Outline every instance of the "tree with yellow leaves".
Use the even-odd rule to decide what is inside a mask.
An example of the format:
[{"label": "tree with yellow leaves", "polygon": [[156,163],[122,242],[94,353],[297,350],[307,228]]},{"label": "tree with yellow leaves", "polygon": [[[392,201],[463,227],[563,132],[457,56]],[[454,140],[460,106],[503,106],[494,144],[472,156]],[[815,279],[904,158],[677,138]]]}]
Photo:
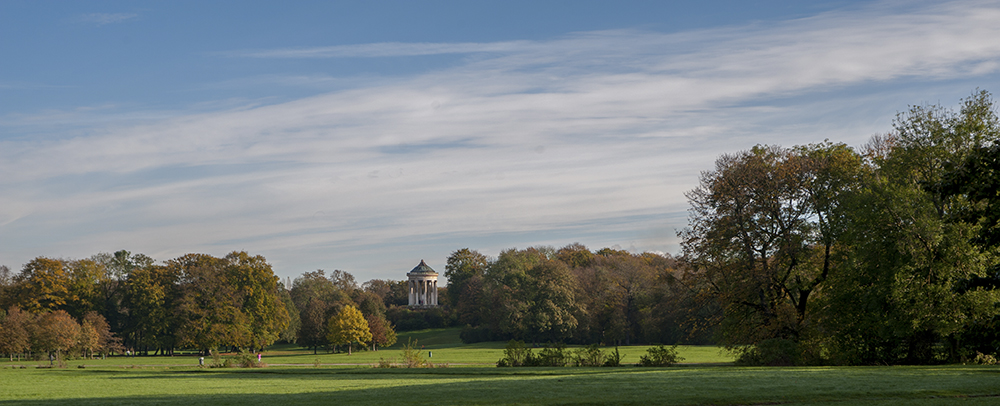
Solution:
[{"label": "tree with yellow leaves", "polygon": [[327,338],[329,342],[335,345],[342,344],[347,344],[350,356],[354,342],[365,343],[370,342],[372,338],[368,323],[361,312],[353,306],[347,305],[342,308],[339,312],[328,320],[327,327]]}]

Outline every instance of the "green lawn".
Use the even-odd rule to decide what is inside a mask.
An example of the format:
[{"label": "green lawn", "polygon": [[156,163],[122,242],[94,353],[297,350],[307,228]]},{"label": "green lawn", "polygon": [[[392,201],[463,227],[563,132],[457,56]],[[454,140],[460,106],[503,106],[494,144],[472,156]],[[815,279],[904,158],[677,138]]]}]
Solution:
[{"label": "green lawn", "polygon": [[696,366],[656,369],[631,367],[611,368],[492,368],[480,367],[409,370],[342,367],[274,367],[259,369],[200,369],[188,367],[162,368],[0,369],[0,404],[36,405],[59,404],[92,405],[115,404],[252,405],[282,402],[289,404],[608,404],[662,404],[666,405],[731,404],[847,405],[852,404],[925,405],[948,404],[996,404],[1000,398],[1000,368],[976,366],[912,367],[737,368]]},{"label": "green lawn", "polygon": [[[272,366],[312,366],[318,364],[325,366],[348,365],[369,365],[378,363],[381,358],[389,359],[400,358],[401,349],[408,339],[413,339],[423,356],[435,364],[446,364],[451,367],[478,366],[494,366],[499,359],[503,357],[504,342],[489,342],[464,345],[459,338],[459,328],[449,328],[400,333],[396,345],[376,351],[356,351],[351,355],[344,353],[331,354],[321,349],[314,355],[311,350],[292,345],[276,345],[264,350],[262,360]],[[190,353],[169,357],[161,356],[139,357],[113,357],[103,360],[70,360],[66,363],[71,369],[83,365],[87,367],[132,366],[197,366],[199,356]],[[679,354],[685,358],[682,364],[708,364],[731,363],[733,358],[714,346],[679,346]],[[618,349],[623,355],[622,362],[631,364],[639,361],[639,357],[645,354],[648,346],[629,346]],[[29,366],[48,365],[48,361],[10,362],[0,358],[0,368],[12,365],[25,365]],[[206,365],[212,362],[211,357],[206,357]],[[604,351],[612,351],[614,347],[605,347]]]},{"label": "green lawn", "polygon": [[[1000,368],[982,366],[741,368],[730,365],[731,358],[714,347],[679,347],[686,364],[669,368],[498,368],[490,366],[501,356],[504,343],[460,344],[456,328],[399,334],[404,342],[409,335],[434,354],[430,361],[449,367],[429,369],[378,369],[369,367],[381,357],[400,357],[398,346],[375,352],[358,352],[353,355],[318,353],[291,346],[276,346],[265,352],[264,359],[271,366],[257,369],[198,369],[196,356],[116,358],[104,360],[72,360],[66,369],[37,368],[38,362],[0,362],[0,405],[103,404],[261,405],[282,402],[289,404],[614,404],[719,405],[727,404],[838,405],[927,405],[950,404],[992,405],[1000,403]],[[636,362],[647,347],[622,347],[626,362]]]}]

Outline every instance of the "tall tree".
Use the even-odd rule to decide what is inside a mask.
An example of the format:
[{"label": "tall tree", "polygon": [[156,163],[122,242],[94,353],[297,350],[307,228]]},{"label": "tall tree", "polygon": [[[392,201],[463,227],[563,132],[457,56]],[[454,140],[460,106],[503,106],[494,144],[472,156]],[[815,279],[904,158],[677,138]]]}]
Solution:
[{"label": "tall tree", "polygon": [[289,318],[279,292],[279,278],[275,276],[271,267],[261,255],[252,256],[244,252],[234,252],[224,257],[227,262],[226,271],[229,282],[235,286],[242,304],[241,309],[249,325],[249,339],[248,343],[251,348],[261,349],[275,342],[288,323]]},{"label": "tall tree", "polygon": [[24,265],[21,272],[15,278],[19,306],[31,312],[38,312],[59,309],[69,302],[73,302],[78,299],[70,289],[72,281],[71,276],[64,261],[56,259],[37,257]]},{"label": "tall tree", "polygon": [[845,145],[830,143],[792,149],[763,145],[734,155],[724,155],[717,160],[715,170],[703,173],[699,187],[687,194],[692,207],[689,227],[681,233],[683,249],[687,260],[707,283],[700,285],[711,290],[724,309],[722,341],[733,349],[774,338],[801,341],[809,323],[811,296],[829,277],[835,246],[841,233],[836,219],[840,217],[837,197],[849,192],[855,187],[854,180],[861,158]]},{"label": "tall tree", "polygon": [[852,205],[850,234],[852,249],[844,253],[850,265],[834,279],[835,289],[831,289],[829,303],[830,319],[826,327],[832,334],[830,349],[839,362],[864,364],[927,363],[944,359],[957,360],[962,356],[962,332],[971,326],[996,319],[1000,296],[996,290],[983,286],[969,286],[969,281],[984,276],[997,257],[997,251],[976,238],[983,225],[975,215],[970,222],[968,215],[975,212],[979,202],[972,191],[947,191],[948,178],[983,147],[1000,142],[1000,127],[988,93],[980,92],[967,99],[958,113],[938,106],[915,106],[896,117],[895,133],[876,141],[868,154],[872,173],[866,180],[864,191]]},{"label": "tall tree", "polygon": [[169,350],[175,346],[179,319],[176,314],[180,293],[179,285],[182,269],[175,264],[166,266],[151,265],[139,268],[132,268],[127,274],[124,281],[120,281],[123,293],[119,305],[126,312],[122,328],[129,347],[136,348],[149,348]]},{"label": "tall tree", "polygon": [[463,248],[454,252],[448,257],[444,275],[448,281],[448,299],[451,304],[456,305],[460,303],[460,297],[465,287],[466,282],[475,277],[484,275],[489,264],[488,258],[477,251],[471,250],[467,248]]},{"label": "tall tree", "polygon": [[534,247],[523,250],[510,249],[502,252],[490,266],[483,278],[487,312],[483,316],[492,331],[515,338],[546,341],[561,341],[571,336],[578,323],[574,314],[578,311],[574,293],[574,281],[566,265],[554,258],[554,250],[546,247]]},{"label": "tall tree", "polygon": [[298,333],[298,338],[297,343],[301,346],[313,349],[315,355],[319,346],[323,346],[327,343],[326,336],[326,316],[328,304],[316,297],[312,297],[300,313],[301,327]]}]

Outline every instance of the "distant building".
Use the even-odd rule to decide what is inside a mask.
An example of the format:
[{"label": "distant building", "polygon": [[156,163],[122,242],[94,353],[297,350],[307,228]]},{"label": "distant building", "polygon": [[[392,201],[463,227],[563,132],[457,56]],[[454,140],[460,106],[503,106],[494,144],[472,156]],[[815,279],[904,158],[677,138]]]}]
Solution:
[{"label": "distant building", "polygon": [[422,260],[420,264],[407,273],[409,290],[408,304],[412,307],[432,307],[438,305],[438,300],[437,283],[438,273],[431,268]]}]

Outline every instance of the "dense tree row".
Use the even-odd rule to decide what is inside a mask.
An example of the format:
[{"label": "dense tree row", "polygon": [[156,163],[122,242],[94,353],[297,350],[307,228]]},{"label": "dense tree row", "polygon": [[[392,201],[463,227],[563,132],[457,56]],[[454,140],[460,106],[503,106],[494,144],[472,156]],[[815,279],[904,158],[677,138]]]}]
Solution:
[{"label": "dense tree row", "polygon": [[534,342],[615,343],[674,343],[682,340],[705,342],[709,335],[696,328],[699,317],[693,306],[684,305],[694,301],[694,294],[680,280],[679,263],[670,257],[651,253],[636,254],[607,248],[594,252],[579,244],[572,244],[557,250],[546,247],[504,250],[497,258],[489,258],[473,250],[463,249],[454,252],[448,259],[445,275],[449,280],[449,298],[459,323],[467,325],[461,336],[466,342],[516,339]]},{"label": "dense tree row", "polygon": [[997,354],[1000,339],[998,319],[1000,312],[1000,223],[1000,142],[1000,125],[989,93],[980,92],[967,99],[958,113],[938,107],[914,107],[898,116],[893,133],[876,137],[860,151],[833,142],[792,148],[764,146],[719,158],[714,170],[703,173],[700,186],[688,194],[692,206],[690,226],[682,233],[684,257],[702,299],[718,304],[721,342],[743,353],[745,361],[761,363],[809,363],[880,364],[944,362],[971,358],[978,352]]}]

